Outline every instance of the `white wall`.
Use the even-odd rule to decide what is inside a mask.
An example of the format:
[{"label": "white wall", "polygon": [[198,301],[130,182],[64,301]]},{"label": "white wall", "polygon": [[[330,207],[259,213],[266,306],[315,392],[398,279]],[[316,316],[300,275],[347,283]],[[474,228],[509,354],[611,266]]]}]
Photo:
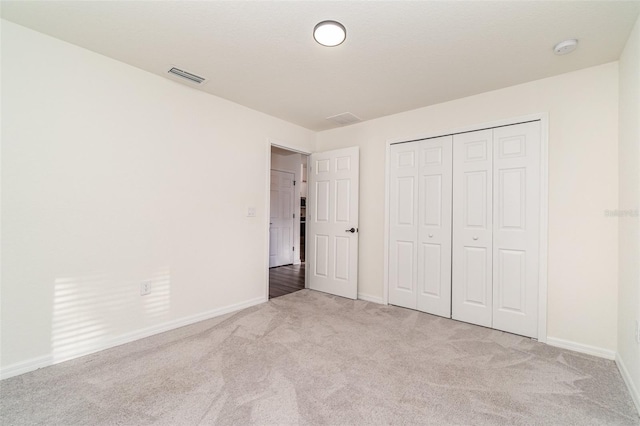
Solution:
[{"label": "white wall", "polygon": [[[176,320],[202,318],[220,310],[264,301],[266,285],[267,194],[265,181],[268,171],[268,137],[309,151],[314,141],[313,132],[2,20],[2,212],[1,363],[4,373],[26,365],[33,367],[131,338]],[[152,280],[152,293],[141,298],[138,285],[144,280]],[[256,218],[246,217],[249,206],[257,208]]]},{"label": "white wall", "polygon": [[316,149],[326,150],[355,145],[360,145],[360,215],[359,292],[375,298],[383,298],[383,265],[385,161],[385,146],[388,139],[411,138],[428,133],[446,132],[457,128],[540,112],[548,112],[550,120],[549,161],[549,236],[548,291],[548,336],[598,348],[607,356],[612,356],[616,348],[618,235],[616,219],[606,218],[603,211],[617,207],[618,71],[616,62],[604,65],[415,110],[317,134]]},{"label": "white wall", "polygon": [[[620,275],[618,301],[618,364],[622,366],[623,374],[628,381],[638,408],[640,411],[640,346],[635,339],[635,322],[640,319],[640,219],[637,214],[640,207],[640,18],[639,18],[622,54],[619,63],[619,129],[620,133],[619,154],[619,207],[624,215],[619,218],[619,267]],[[625,214],[630,210],[631,216]]]},{"label": "white wall", "polygon": [[294,222],[294,264],[301,264],[300,249],[300,198],[302,175],[302,171],[301,167],[302,161],[302,155],[298,153],[293,153],[286,155],[272,151],[271,156],[271,169],[290,172],[294,174],[294,179],[296,182],[294,201],[294,211],[296,215]]}]

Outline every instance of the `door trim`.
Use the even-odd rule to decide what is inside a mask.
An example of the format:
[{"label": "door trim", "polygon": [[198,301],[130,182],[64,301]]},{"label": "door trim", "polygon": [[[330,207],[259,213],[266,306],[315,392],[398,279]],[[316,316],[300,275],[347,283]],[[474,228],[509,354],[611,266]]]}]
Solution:
[{"label": "door trim", "polygon": [[[302,147],[296,145],[270,138],[266,138],[265,148],[266,150],[266,160],[264,176],[265,176],[265,192],[264,213],[262,216],[262,226],[265,232],[264,237],[263,257],[264,261],[263,270],[265,271],[263,288],[264,288],[263,298],[265,302],[269,300],[269,221],[270,201],[270,192],[271,152],[271,146],[280,148],[305,155],[310,156],[312,152]],[[307,288],[308,278],[308,268],[305,268],[305,288]],[[306,257],[306,249],[307,245],[305,245],[305,259]]]},{"label": "door trim", "polygon": [[538,329],[538,342],[547,343],[547,315],[548,273],[548,164],[549,116],[548,112],[544,112],[472,125],[441,131],[434,131],[402,138],[392,138],[387,140],[385,150],[385,192],[384,215],[384,250],[383,303],[389,304],[389,247],[390,191],[389,186],[390,164],[390,146],[394,144],[457,134],[461,133],[517,124],[532,121],[540,121],[540,160],[540,224],[539,247],[539,274]]}]

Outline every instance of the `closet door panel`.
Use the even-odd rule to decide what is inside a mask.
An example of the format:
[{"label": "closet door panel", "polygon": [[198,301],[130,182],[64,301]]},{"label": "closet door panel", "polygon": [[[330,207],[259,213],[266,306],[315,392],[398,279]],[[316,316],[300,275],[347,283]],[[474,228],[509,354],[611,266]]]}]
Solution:
[{"label": "closet door panel", "polygon": [[421,141],[419,147],[419,167],[418,174],[419,180],[418,203],[418,274],[417,309],[429,313],[446,317],[451,317],[451,226],[452,190],[452,135]]},{"label": "closet door panel", "polygon": [[418,228],[418,193],[419,181],[418,176],[419,150],[419,142],[410,142],[390,146],[390,186],[389,261],[389,304],[416,309],[417,303]]},{"label": "closet door panel", "polygon": [[492,244],[493,238],[492,232],[493,224],[492,207],[493,165],[493,130],[485,130],[453,135],[453,217],[452,280],[452,318],[488,327],[492,327],[493,301],[492,284],[493,248]]},{"label": "closet door panel", "polygon": [[533,122],[494,129],[494,222],[493,267],[494,276],[493,291],[493,328],[531,337],[537,337],[538,312],[540,186],[540,122]]}]

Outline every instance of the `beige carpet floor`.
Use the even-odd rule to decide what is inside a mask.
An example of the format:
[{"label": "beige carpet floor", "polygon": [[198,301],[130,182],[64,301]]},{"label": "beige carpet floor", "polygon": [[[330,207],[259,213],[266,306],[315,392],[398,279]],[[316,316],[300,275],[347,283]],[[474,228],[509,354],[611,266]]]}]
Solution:
[{"label": "beige carpet floor", "polygon": [[82,425],[313,424],[354,425],[358,424],[508,425],[638,425],[640,420],[614,362],[548,346],[522,337],[396,307],[353,301],[307,290],[303,290],[245,310],[124,345],[0,382],[0,420],[3,425]]}]

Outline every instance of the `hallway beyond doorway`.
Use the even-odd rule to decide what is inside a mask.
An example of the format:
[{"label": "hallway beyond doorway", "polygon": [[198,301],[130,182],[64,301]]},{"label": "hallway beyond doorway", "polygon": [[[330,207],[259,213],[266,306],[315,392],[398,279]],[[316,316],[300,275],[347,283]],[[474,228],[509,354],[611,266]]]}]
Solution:
[{"label": "hallway beyond doorway", "polygon": [[271,268],[269,270],[269,299],[278,297],[301,290],[305,288],[304,279],[305,281],[305,264],[303,263],[297,265],[288,265]]}]

